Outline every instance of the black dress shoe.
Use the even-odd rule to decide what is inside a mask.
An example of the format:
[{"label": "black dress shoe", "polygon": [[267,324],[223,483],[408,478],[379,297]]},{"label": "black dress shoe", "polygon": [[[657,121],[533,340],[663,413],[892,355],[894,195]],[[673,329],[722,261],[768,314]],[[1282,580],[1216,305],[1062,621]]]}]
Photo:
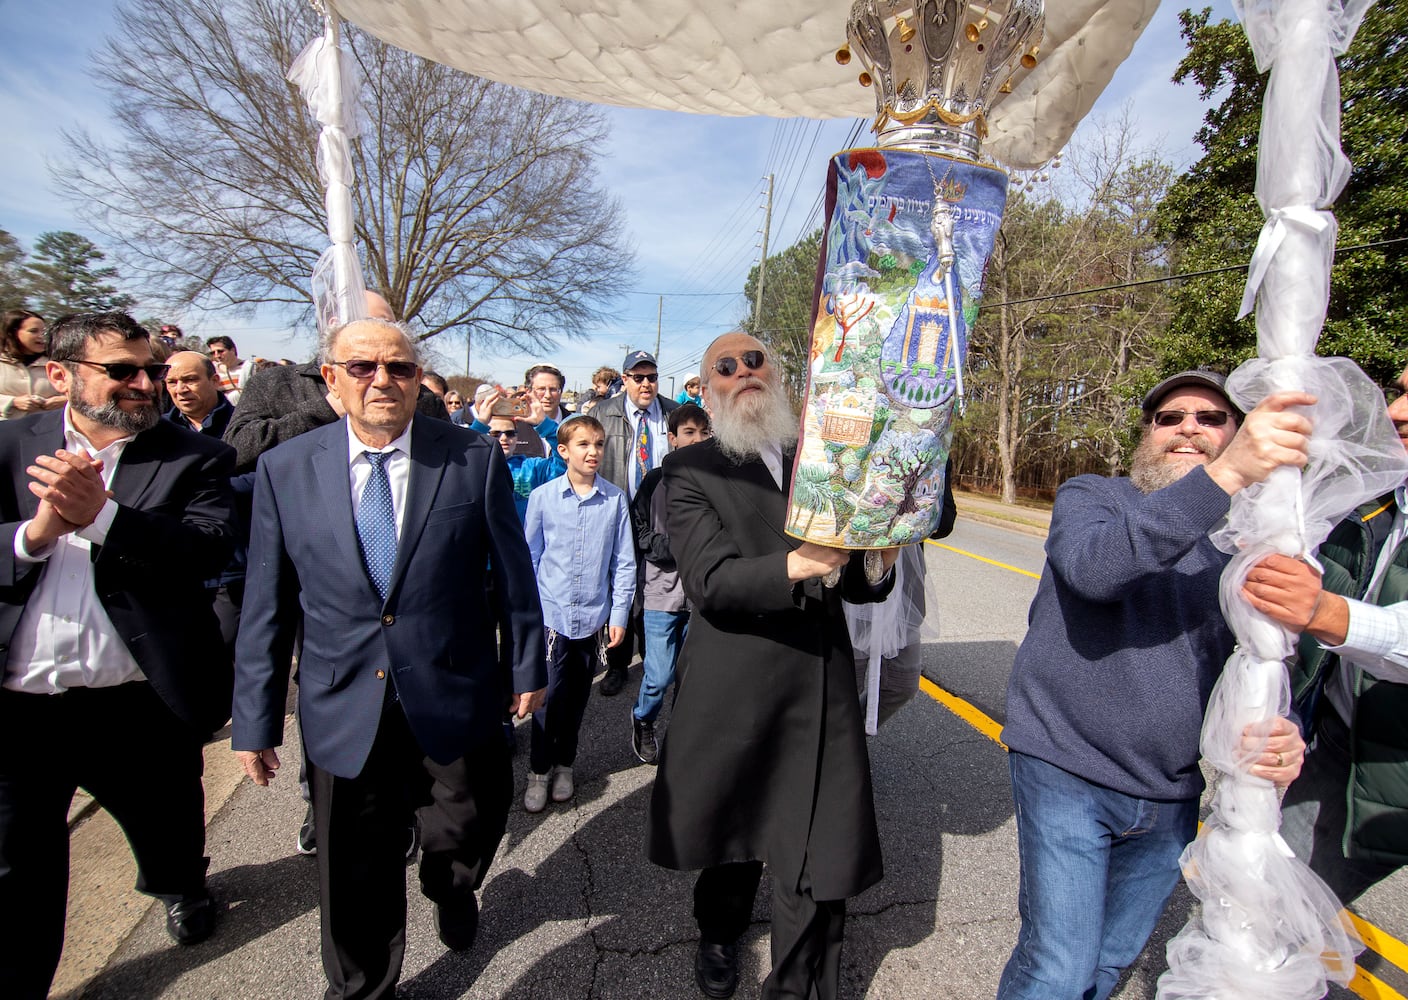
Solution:
[{"label": "black dress shoe", "polygon": [[296,847],[299,854],[304,855],[314,855],[317,851],[317,842],[314,821],[313,807],[310,802],[307,808],[305,816],[297,837]]},{"label": "black dress shoe", "polygon": [[435,904],[435,917],[440,940],[450,951],[461,952],[469,950],[473,945],[477,936],[479,913],[477,901],[474,895],[470,892],[463,902],[452,904]]},{"label": "black dress shoe", "polygon": [[638,719],[633,716],[632,748],[635,755],[645,764],[654,765],[658,763],[658,745],[653,722]]},{"label": "black dress shoe", "polygon": [[203,888],[198,894],[193,894],[167,906],[167,930],[172,939],[181,945],[192,945],[206,940],[213,933],[215,921],[215,903],[209,892]]},{"label": "black dress shoe", "polygon": [[724,1000],[734,995],[738,982],[737,951],[736,944],[718,944],[700,940],[696,959],[696,981],[701,991],[707,996],[716,1000]]},{"label": "black dress shoe", "polygon": [[609,697],[617,695],[621,691],[625,684],[627,672],[626,668],[620,667],[608,667],[599,687],[601,695]]}]

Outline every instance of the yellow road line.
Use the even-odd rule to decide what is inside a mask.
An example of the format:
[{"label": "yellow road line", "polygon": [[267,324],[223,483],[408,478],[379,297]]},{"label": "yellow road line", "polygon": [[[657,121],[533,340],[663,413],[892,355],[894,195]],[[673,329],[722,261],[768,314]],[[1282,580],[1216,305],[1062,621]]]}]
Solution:
[{"label": "yellow road line", "polygon": [[1040,579],[1040,574],[1032,572],[969,552],[930,539],[927,543],[954,553],[1035,579]]},{"label": "yellow road line", "polygon": [[1348,989],[1366,1000],[1405,1000],[1402,994],[1395,990],[1361,967],[1356,966],[1355,975],[1347,985]]},{"label": "yellow road line", "polygon": [[920,687],[928,695],[965,721],[971,726],[1006,750],[1006,745],[1000,740],[1001,725],[974,706],[939,687],[926,677],[920,676]]}]

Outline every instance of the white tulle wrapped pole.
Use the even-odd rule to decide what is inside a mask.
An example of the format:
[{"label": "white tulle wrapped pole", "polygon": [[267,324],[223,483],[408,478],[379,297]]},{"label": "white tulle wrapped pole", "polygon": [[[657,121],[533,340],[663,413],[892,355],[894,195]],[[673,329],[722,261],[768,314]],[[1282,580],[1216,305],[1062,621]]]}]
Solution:
[{"label": "white tulle wrapped pole", "polygon": [[1259,753],[1243,750],[1243,733],[1289,711],[1289,690],[1283,660],[1293,652],[1294,636],[1252,609],[1239,593],[1249,570],[1269,553],[1308,558],[1334,525],[1358,504],[1402,483],[1408,463],[1385,412],[1382,395],[1357,366],[1344,359],[1313,356],[1326,310],[1336,228],[1329,208],[1348,177],[1349,165],[1339,148],[1338,78],[1334,58],[1346,48],[1368,3],[1333,0],[1247,0],[1237,5],[1261,70],[1270,70],[1259,148],[1257,193],[1266,221],[1250,270],[1244,313],[1255,302],[1259,355],[1228,378],[1228,393],[1246,411],[1275,390],[1305,390],[1318,398],[1307,411],[1313,425],[1309,462],[1303,471],[1285,469],[1234,496],[1226,526],[1212,536],[1220,548],[1234,555],[1221,581],[1221,606],[1239,642],[1211,696],[1202,731],[1201,753],[1219,773],[1211,816],[1181,857],[1185,879],[1202,904],[1168,947],[1169,970],[1159,979],[1159,1000],[1265,997],[1295,1000],[1323,997],[1329,981],[1348,982],[1359,946],[1333,895],[1280,839],[1278,794],[1270,783],[1248,773]]},{"label": "white tulle wrapped pole", "polygon": [[310,280],[320,337],[333,325],[367,317],[363,271],[355,245],[355,221],[353,191],[356,181],[350,141],[360,135],[362,114],[359,99],[362,80],[354,61],[342,50],[338,15],[330,0],[319,0],[314,4],[324,16],[325,33],[308,44],[290,66],[288,79],[298,86],[321,128],[316,159],[324,188],[330,246],[320,256]]}]

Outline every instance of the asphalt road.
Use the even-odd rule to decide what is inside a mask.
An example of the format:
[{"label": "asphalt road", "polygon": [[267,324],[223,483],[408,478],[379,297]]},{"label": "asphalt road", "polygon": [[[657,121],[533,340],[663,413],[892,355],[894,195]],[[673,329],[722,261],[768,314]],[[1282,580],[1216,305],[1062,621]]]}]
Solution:
[{"label": "asphalt road", "polygon": [[[629,749],[629,712],[639,668],[616,699],[593,695],[584,724],[575,802],[530,817],[518,807],[483,891],[480,941],[466,956],[447,953],[436,938],[429,904],[415,890],[414,867],[408,868],[410,915],[401,997],[433,1000],[454,998],[627,999],[698,997],[691,975],[696,933],[690,914],[691,875],[658,870],[642,857],[641,833],[653,770],[636,762]],[[886,865],[884,881],[849,904],[843,997],[989,999],[1016,935],[1017,856],[1005,752],[963,718],[922,693],[871,741],[872,766]],[[75,889],[71,892],[70,941],[54,996],[93,998],[310,998],[322,995],[315,866],[293,850],[303,809],[291,771],[266,790],[236,782],[223,747],[209,752],[211,887],[224,909],[216,936],[202,945],[180,950],[166,938],[161,911],[130,890],[132,871],[123,843],[100,812],[74,832]],[[956,532],[942,545],[928,545],[930,615],[923,640],[926,678],[1000,724],[1005,684],[1042,562],[1042,538],[961,518]],[[1122,1000],[1154,997],[1165,942],[1185,920],[1191,900],[1181,889],[1150,946],[1115,994]],[[1376,888],[1356,909],[1394,938],[1408,936],[1408,890],[1401,875]],[[741,1000],[755,998],[768,965],[765,890],[742,956]],[[1408,976],[1378,962],[1377,975],[1408,992]],[[527,762],[521,750],[514,762],[520,796]]]}]

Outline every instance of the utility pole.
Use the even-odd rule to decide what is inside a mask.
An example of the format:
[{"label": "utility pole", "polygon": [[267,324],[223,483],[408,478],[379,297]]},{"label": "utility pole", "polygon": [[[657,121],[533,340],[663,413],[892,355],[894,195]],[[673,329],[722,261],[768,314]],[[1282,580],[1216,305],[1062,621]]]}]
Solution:
[{"label": "utility pole", "polygon": [[657,316],[657,337],[654,354],[658,365],[661,340],[662,321],[663,311],[663,295],[658,297]]},{"label": "utility pole", "polygon": [[766,176],[767,186],[767,192],[764,223],[762,233],[761,254],[755,300],[754,323],[754,334],[760,336],[762,329],[762,309],[765,269],[768,248],[772,207],[774,174],[770,174]]}]

